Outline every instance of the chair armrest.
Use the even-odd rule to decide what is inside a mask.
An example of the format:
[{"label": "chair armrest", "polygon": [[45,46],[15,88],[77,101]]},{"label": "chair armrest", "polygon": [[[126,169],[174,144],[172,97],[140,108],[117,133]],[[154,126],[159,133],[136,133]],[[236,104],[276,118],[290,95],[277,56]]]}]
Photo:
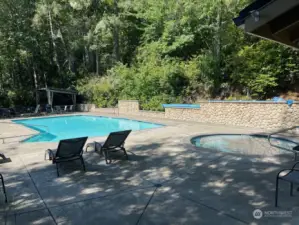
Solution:
[{"label": "chair armrest", "polygon": [[286,171],[290,171],[285,175],[283,176],[285,176],[289,174],[290,173],[296,169],[291,168],[293,169],[283,169],[278,172],[277,177],[277,178],[281,178],[280,177],[279,175],[283,172]]},{"label": "chair armrest", "polygon": [[3,160],[7,159],[4,154],[0,153],[0,156]]},{"label": "chair armrest", "polygon": [[299,165],[299,161],[295,163],[292,167],[293,170],[297,165],[298,163]]}]

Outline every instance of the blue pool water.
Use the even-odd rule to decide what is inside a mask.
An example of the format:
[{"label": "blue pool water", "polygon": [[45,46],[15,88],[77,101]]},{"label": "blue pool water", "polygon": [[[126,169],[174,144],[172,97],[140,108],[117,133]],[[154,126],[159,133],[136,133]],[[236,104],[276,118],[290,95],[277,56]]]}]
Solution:
[{"label": "blue pool water", "polygon": [[271,137],[269,140],[267,135],[259,134],[250,135],[238,134],[213,134],[211,135],[203,135],[195,137],[191,139],[191,143],[197,147],[201,147],[202,148],[218,150],[224,152],[230,152],[232,153],[237,152],[250,153],[254,152],[258,154],[273,151],[286,151],[284,150],[291,151],[295,147],[299,145],[299,143],[285,138],[279,137]]},{"label": "blue pool water", "polygon": [[19,120],[14,120],[13,122],[20,124],[38,131],[40,133],[23,141],[25,142],[56,142],[63,139],[73,138],[85,136],[91,137],[98,136],[105,136],[112,132],[124,130],[141,130],[153,128],[158,128],[164,125],[125,119],[95,116],[76,115],[78,116],[63,116],[55,117],[39,118]]}]

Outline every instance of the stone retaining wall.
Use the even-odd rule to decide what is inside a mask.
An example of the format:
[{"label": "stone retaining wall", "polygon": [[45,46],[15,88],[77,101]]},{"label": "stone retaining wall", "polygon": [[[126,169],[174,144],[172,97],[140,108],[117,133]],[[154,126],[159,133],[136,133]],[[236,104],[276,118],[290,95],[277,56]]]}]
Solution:
[{"label": "stone retaining wall", "polygon": [[118,108],[95,108],[91,111],[94,112],[98,113],[113,114],[118,114]]},{"label": "stone retaining wall", "polygon": [[140,110],[138,113],[139,116],[149,117],[158,118],[165,118],[165,113],[163,112],[156,111],[152,111]]},{"label": "stone retaining wall", "polygon": [[94,110],[95,108],[95,104],[77,104],[76,106],[76,110],[80,112],[89,112]]},{"label": "stone retaining wall", "polygon": [[[121,100],[118,104],[118,110],[119,114],[125,114],[145,117],[164,118],[169,119],[191,121],[238,126],[260,128],[268,130],[291,127],[292,126],[299,125],[299,104],[295,102],[292,106],[288,106],[286,103],[264,102],[200,102],[200,108],[196,109],[180,108],[166,108],[164,112],[149,111],[139,110],[139,102],[135,100]],[[115,113],[115,109],[107,109],[106,111],[103,109],[94,109],[98,112],[102,112]]]},{"label": "stone retaining wall", "polygon": [[134,114],[139,112],[139,102],[136,100],[119,100],[118,103],[119,113],[122,114]]},{"label": "stone retaining wall", "polygon": [[200,103],[201,109],[190,109],[168,108],[165,109],[165,118],[182,120],[203,122],[219,124],[223,124],[268,129],[285,128],[299,124],[299,105],[294,103],[291,107],[284,103],[236,103],[214,102],[209,103],[205,102],[206,103]]}]

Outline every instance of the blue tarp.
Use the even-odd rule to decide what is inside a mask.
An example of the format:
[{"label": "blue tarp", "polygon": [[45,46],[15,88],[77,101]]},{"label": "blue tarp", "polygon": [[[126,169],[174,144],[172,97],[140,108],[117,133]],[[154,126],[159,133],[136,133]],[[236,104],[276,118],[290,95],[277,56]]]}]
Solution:
[{"label": "blue tarp", "polygon": [[293,100],[287,100],[286,103],[290,106],[292,106],[294,102]]},{"label": "blue tarp", "polygon": [[275,102],[285,102],[286,100],[280,97],[273,97],[272,101],[273,100]]}]

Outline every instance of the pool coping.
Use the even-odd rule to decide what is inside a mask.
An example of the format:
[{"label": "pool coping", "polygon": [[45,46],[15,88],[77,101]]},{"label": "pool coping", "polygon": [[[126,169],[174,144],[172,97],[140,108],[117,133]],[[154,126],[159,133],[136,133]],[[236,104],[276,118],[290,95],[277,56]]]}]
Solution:
[{"label": "pool coping", "polygon": [[[39,119],[46,119],[58,117],[82,116],[91,117],[101,117],[115,119],[126,120],[133,121],[150,124],[157,125],[158,125],[158,127],[146,128],[147,129],[137,130],[131,131],[134,132],[138,132],[148,130],[163,128],[164,127],[168,125],[166,125],[161,123],[157,123],[150,121],[144,121],[137,119],[133,119],[121,117],[117,117],[102,115],[97,115],[82,113],[73,113],[75,114],[71,114],[65,115],[66,114],[60,115],[59,114],[55,115],[45,116],[39,117],[19,118],[10,120],[11,123],[24,127],[32,131],[37,132],[19,142],[22,144],[29,143],[57,143],[60,141],[44,141],[30,142],[26,142],[26,140],[28,140],[43,133],[47,133],[55,137],[58,137],[50,132],[47,132],[36,127],[21,123],[17,123],[16,121],[23,121]],[[89,138],[104,137],[108,136],[110,134],[109,133],[106,135],[92,136],[88,136]],[[48,126],[42,125],[46,127]]]},{"label": "pool coping", "polygon": [[[162,124],[165,126],[143,130],[136,131],[132,131],[132,135],[134,132],[136,135],[140,133],[149,132],[153,129],[175,129],[181,126],[186,127],[198,127],[198,129],[194,130],[192,136],[203,134],[201,129],[222,129],[225,125],[219,124],[210,123],[202,122],[195,122],[180,120],[176,120],[165,118],[160,118],[127,114],[108,113],[98,112],[73,112],[71,113],[55,114],[39,116],[27,117],[19,117],[8,119],[0,119],[0,122],[5,123],[13,124],[15,127],[14,132],[7,131],[4,136],[0,137],[5,140],[5,143],[17,143],[23,145],[30,146],[34,148],[37,146],[42,146],[48,143],[49,148],[53,148],[57,147],[57,142],[39,142],[25,143],[20,141],[26,139],[22,136],[32,136],[38,134],[37,131],[30,128],[14,122],[11,120],[18,120],[38,118],[44,118],[64,116],[81,115],[87,115],[108,117],[115,118],[124,118],[139,121],[158,124]],[[230,129],[234,132],[239,133],[268,133],[269,131],[258,128],[251,128],[240,126],[234,126],[230,125],[225,127],[225,130]],[[96,136],[88,138],[95,141],[98,140],[105,141],[105,136]]]}]

